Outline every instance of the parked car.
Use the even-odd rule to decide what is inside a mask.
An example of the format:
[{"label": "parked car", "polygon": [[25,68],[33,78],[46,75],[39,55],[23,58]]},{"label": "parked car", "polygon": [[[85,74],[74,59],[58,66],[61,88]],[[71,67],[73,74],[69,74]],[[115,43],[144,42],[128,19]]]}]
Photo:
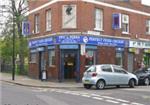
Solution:
[{"label": "parked car", "polygon": [[134,72],[134,73],[137,77],[139,80],[139,84],[148,85],[150,85],[150,68],[141,68],[143,69],[139,69]]},{"label": "parked car", "polygon": [[99,65],[94,65],[88,68],[84,73],[84,75],[82,79],[82,82],[85,88],[89,89],[93,86],[96,86],[97,89],[104,89],[106,85],[107,86],[110,85],[114,85],[118,87],[120,87],[120,85],[127,85],[133,88],[136,85],[138,85],[138,78],[133,74],[128,72],[121,67],[116,65],[110,64],[103,64]]}]

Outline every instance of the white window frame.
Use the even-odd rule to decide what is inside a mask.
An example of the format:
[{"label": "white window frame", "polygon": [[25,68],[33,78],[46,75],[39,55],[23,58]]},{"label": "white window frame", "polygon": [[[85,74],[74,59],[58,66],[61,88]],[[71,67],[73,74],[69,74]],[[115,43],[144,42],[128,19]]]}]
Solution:
[{"label": "white window frame", "polygon": [[146,28],[148,28],[148,32],[146,29],[146,34],[150,34],[150,19],[149,19],[147,20],[146,21]]},{"label": "white window frame", "polygon": [[35,30],[34,28],[35,33],[39,33],[40,31],[40,25],[39,14],[36,14],[34,20],[35,18]]},{"label": "white window frame", "polygon": [[[122,33],[125,34],[129,34],[129,15],[123,14],[122,15]],[[127,25],[127,29],[126,30],[128,31],[124,31],[123,28],[124,24]],[[125,19],[126,17],[126,21]]]},{"label": "white window frame", "polygon": [[95,8],[95,26],[94,30],[103,31],[103,10],[101,9]]},{"label": "white window frame", "polygon": [[51,10],[47,10],[46,13],[46,31],[51,31]]}]

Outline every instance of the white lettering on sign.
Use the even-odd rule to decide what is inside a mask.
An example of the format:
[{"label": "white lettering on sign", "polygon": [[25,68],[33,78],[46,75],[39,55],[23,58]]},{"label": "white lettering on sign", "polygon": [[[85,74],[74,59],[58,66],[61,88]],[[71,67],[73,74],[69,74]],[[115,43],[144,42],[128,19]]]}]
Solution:
[{"label": "white lettering on sign", "polygon": [[150,41],[145,42],[147,41],[129,41],[129,47],[140,48],[150,48]]}]

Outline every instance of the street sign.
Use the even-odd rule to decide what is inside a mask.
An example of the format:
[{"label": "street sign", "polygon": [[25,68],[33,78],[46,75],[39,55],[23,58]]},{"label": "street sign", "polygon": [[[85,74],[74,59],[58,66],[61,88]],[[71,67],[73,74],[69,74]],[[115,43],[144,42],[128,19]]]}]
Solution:
[{"label": "street sign", "polygon": [[29,21],[23,21],[22,24],[22,35],[26,36],[30,34],[30,26]]}]

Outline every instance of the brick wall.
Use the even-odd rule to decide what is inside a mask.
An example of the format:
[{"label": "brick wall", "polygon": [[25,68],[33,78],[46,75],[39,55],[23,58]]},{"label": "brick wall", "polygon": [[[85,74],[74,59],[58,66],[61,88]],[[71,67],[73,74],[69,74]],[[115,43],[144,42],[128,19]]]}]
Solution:
[{"label": "brick wall", "polygon": [[[34,23],[33,25],[34,19],[34,15],[38,13],[40,14],[40,33],[35,35],[32,35],[32,37],[40,35],[42,36],[45,35],[58,32],[86,32],[89,30],[94,30],[94,10],[95,8],[99,8],[103,10],[104,12],[104,30],[102,33],[102,34],[107,35],[117,36],[126,37],[130,37],[134,39],[136,38],[136,33],[138,37],[147,39],[149,38],[150,40],[150,35],[145,35],[146,27],[145,23],[146,19],[149,19],[150,17],[142,15],[129,12],[115,9],[110,8],[99,5],[93,4],[87,2],[75,1],[70,2],[66,1],[67,2],[58,2],[47,7],[39,11],[34,13],[29,16],[29,20],[31,23],[31,30],[34,30]],[[62,5],[64,5],[65,4],[76,4],[77,6],[77,28],[75,29],[62,29]],[[112,13],[121,13],[129,15],[129,21],[130,27],[128,36],[121,33],[123,31],[119,30],[113,30],[112,27]],[[52,10],[52,31],[48,32],[45,31],[45,16],[47,8]]]}]

